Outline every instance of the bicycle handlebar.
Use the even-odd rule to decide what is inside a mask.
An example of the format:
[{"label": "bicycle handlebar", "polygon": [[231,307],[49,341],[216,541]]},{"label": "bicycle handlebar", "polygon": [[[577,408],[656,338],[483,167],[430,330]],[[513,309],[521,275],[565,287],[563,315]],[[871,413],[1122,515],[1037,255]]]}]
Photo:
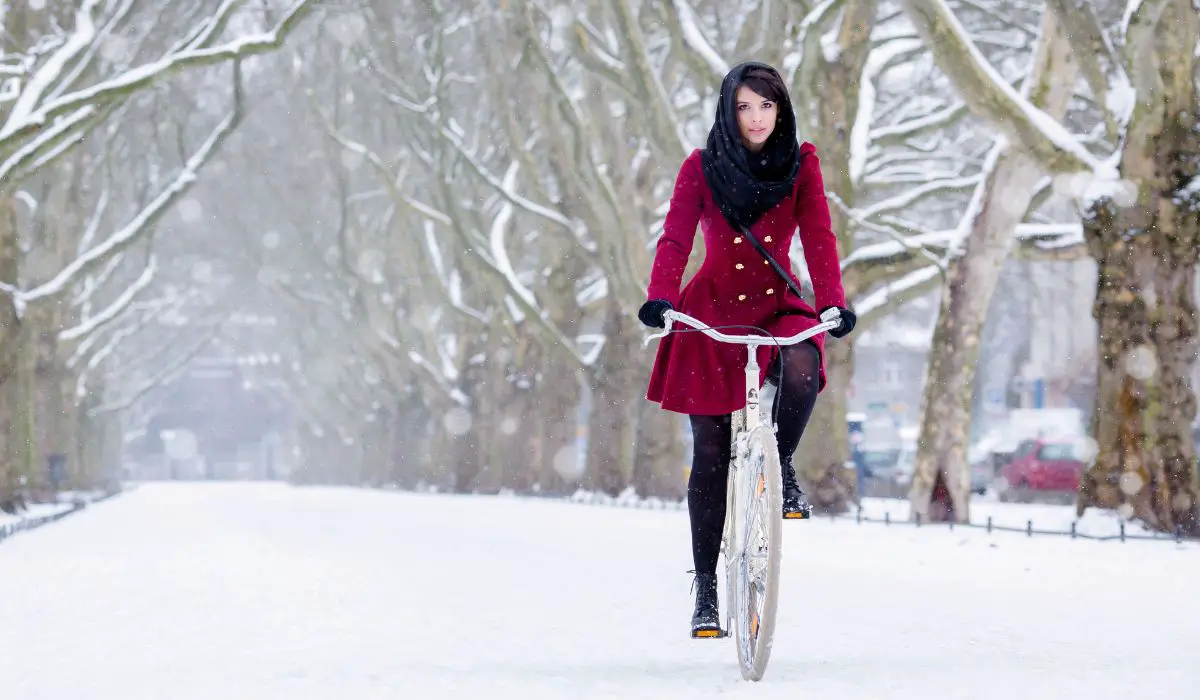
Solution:
[{"label": "bicycle handlebar", "polygon": [[830,308],[820,315],[821,323],[796,335],[780,338],[768,336],[742,335],[729,335],[716,330],[694,318],[676,311],[670,310],[663,313],[665,328],[661,333],[653,334],[646,338],[644,346],[648,345],[651,340],[664,337],[671,333],[673,321],[678,321],[697,329],[712,339],[722,342],[754,346],[767,345],[795,345],[824,332],[838,328],[841,324],[840,313],[836,308]]}]

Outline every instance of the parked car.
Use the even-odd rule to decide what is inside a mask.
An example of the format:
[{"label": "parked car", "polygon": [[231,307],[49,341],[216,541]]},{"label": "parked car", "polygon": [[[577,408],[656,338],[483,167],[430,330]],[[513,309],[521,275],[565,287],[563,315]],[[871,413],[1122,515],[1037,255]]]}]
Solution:
[{"label": "parked car", "polygon": [[1078,489],[1083,472],[1086,468],[1085,456],[1086,452],[1083,442],[1078,439],[1058,438],[1025,441],[1021,444],[1011,461],[999,470],[1005,488],[1001,489],[1002,500],[1008,500],[1012,497],[1030,496],[1038,492],[1049,494],[1074,493]]}]

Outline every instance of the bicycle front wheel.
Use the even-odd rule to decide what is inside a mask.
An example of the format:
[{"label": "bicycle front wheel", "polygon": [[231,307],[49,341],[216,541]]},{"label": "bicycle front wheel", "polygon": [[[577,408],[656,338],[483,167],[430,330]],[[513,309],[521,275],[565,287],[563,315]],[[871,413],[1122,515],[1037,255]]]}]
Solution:
[{"label": "bicycle front wheel", "polygon": [[737,451],[738,459],[730,486],[734,491],[729,501],[733,511],[726,516],[732,518],[731,541],[726,553],[726,562],[732,632],[736,642],[742,677],[756,682],[763,677],[770,656],[778,599],[782,536],[782,496],[781,471],[775,435],[767,425],[750,427],[744,435],[744,442]]}]

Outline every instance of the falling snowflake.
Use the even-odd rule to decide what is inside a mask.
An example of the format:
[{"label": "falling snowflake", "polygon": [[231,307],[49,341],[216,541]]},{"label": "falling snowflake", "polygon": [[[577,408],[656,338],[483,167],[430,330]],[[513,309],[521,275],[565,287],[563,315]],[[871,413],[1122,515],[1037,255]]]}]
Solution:
[{"label": "falling snowflake", "polygon": [[1128,352],[1125,359],[1126,372],[1131,376],[1140,381],[1148,381],[1157,372],[1158,362],[1154,349],[1146,345],[1139,345]]},{"label": "falling snowflake", "polygon": [[357,264],[358,270],[363,277],[375,283],[382,283],[382,275],[386,260],[383,252],[377,249],[368,249],[363,251],[359,254]]},{"label": "falling snowflake", "polygon": [[191,272],[192,279],[198,283],[205,284],[212,281],[213,273],[212,263],[205,261],[198,261],[192,265]]},{"label": "falling snowflake", "polygon": [[100,47],[100,52],[104,59],[113,64],[118,64],[127,60],[130,50],[130,42],[122,36],[114,34],[110,34],[103,41]]},{"label": "falling snowflake", "polygon": [[366,21],[360,14],[344,14],[325,24],[339,42],[347,46],[356,42],[362,37],[367,27]]},{"label": "falling snowflake", "polygon": [[185,430],[174,430],[170,431],[163,431],[159,434],[163,439],[166,453],[172,460],[187,460],[195,457],[198,452],[198,442],[195,435],[191,431]]},{"label": "falling snowflake", "polygon": [[203,217],[203,207],[199,201],[191,197],[186,197],[179,203],[178,208],[179,214],[182,220],[187,223],[196,223]]},{"label": "falling snowflake", "polygon": [[363,163],[364,155],[356,151],[343,150],[340,156],[341,163],[347,170],[354,171]]},{"label": "falling snowflake", "polygon": [[1120,476],[1119,485],[1122,492],[1131,497],[1136,495],[1141,492],[1145,485],[1143,477],[1137,471],[1126,471]]},{"label": "falling snowflake", "polygon": [[1079,451],[1079,458],[1082,463],[1089,464],[1096,458],[1100,451],[1099,444],[1096,440],[1090,437],[1085,437],[1080,440]]},{"label": "falling snowflake", "polygon": [[580,457],[579,450],[576,445],[567,445],[557,451],[553,459],[553,469],[567,482],[580,480],[584,472],[584,465]]},{"label": "falling snowflake", "polygon": [[455,407],[448,411],[443,419],[443,424],[446,430],[453,435],[458,436],[465,435],[471,428],[473,420],[471,415],[465,408],[459,407]]}]

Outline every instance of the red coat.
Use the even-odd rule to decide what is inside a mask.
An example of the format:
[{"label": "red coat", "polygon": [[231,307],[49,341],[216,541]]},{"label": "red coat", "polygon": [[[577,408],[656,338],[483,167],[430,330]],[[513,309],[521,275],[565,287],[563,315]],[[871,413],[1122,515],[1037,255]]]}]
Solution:
[{"label": "red coat", "polygon": [[[702,170],[700,150],[686,157],[678,175],[651,272],[647,299],[667,299],[676,309],[710,325],[739,324],[758,326],[777,336],[791,336],[820,323],[816,311],[794,293],[749,241],[734,231],[713,200]],[[746,346],[717,342],[700,333],[673,333],[660,341],[646,397],[672,412],[699,415],[724,415],[744,407]],[[750,228],[764,247],[790,273],[788,252],[797,227],[813,286],[817,308],[845,305],[838,251],[815,146],[807,142],[800,145],[801,163],[792,194],[766,213]],[[699,223],[707,250],[702,266],[681,292],[680,285]],[[757,353],[764,378],[777,349],[763,346]],[[826,382],[823,347],[825,333],[812,339],[822,354],[819,385],[822,390]],[[732,334],[748,334],[754,331],[728,330]]]}]

